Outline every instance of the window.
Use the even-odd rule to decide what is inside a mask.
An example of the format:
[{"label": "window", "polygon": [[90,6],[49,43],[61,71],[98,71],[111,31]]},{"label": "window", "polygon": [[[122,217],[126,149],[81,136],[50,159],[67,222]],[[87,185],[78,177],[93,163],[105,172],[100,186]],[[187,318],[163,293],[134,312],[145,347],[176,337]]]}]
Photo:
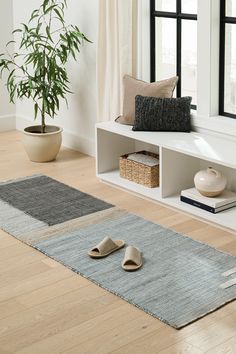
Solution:
[{"label": "window", "polygon": [[175,95],[178,97],[185,96],[193,96],[192,107],[196,109],[197,96],[196,98],[197,76],[197,0],[150,0],[151,16],[151,81],[155,81],[167,78],[176,75],[180,77]]},{"label": "window", "polygon": [[234,118],[236,118],[236,0],[221,0],[221,23],[220,46],[220,76],[219,113],[222,115]]}]

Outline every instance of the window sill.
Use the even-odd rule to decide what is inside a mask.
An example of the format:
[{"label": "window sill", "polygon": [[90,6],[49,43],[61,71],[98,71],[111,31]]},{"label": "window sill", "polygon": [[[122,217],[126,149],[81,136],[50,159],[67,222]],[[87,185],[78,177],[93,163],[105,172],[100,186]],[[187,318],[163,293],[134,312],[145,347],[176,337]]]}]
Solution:
[{"label": "window sill", "polygon": [[232,139],[236,139],[236,119],[222,116],[218,116],[208,117],[198,116],[196,111],[192,111],[191,113],[193,125],[194,130],[201,132],[207,133],[207,134],[224,136],[225,138]]}]

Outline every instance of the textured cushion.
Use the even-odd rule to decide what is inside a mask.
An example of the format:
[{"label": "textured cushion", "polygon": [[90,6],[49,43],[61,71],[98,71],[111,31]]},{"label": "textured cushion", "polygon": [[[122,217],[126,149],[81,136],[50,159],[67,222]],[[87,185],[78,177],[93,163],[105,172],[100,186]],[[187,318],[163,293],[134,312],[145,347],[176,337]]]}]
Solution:
[{"label": "textured cushion", "polygon": [[123,111],[123,115],[117,118],[116,121],[120,123],[129,125],[133,125],[135,117],[135,99],[136,95],[149,96],[155,97],[168,98],[172,97],[175,88],[178,81],[178,76],[169,79],[151,83],[143,82],[145,81],[138,80],[126,74],[123,79],[124,90]]},{"label": "textured cushion", "polygon": [[134,131],[174,131],[189,132],[191,129],[190,114],[192,97],[172,98],[166,98],[146,97],[137,95],[135,99],[135,107],[136,109],[135,120],[133,128]]}]

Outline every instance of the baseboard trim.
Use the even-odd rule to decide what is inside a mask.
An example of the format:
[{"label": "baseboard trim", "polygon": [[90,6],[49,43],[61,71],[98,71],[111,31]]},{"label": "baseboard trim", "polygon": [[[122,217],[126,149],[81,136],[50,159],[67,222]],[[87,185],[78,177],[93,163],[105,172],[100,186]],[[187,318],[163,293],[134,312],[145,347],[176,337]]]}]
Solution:
[{"label": "baseboard trim", "polygon": [[63,140],[62,142],[63,146],[79,151],[87,155],[95,157],[95,141],[91,139],[87,138],[77,135],[73,134],[70,132],[64,130],[63,133]]},{"label": "baseboard trim", "polygon": [[0,132],[8,131],[11,130],[15,130],[16,128],[16,116],[14,114],[10,114],[8,115],[4,115],[0,116]]},{"label": "baseboard trim", "polygon": [[[90,156],[95,156],[95,141],[92,139],[80,136],[75,134],[68,131],[63,128],[62,140],[62,144],[63,146],[83,153]],[[25,127],[31,125],[38,124],[27,117],[25,116],[17,116],[16,123],[16,129],[22,131],[23,131]]]}]

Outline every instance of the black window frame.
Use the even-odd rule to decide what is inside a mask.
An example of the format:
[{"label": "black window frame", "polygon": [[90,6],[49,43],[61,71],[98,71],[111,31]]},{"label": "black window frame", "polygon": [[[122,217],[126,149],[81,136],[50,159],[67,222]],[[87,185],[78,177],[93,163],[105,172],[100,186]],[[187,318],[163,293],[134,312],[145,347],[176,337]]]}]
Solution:
[{"label": "black window frame", "polygon": [[[177,97],[181,97],[181,87],[182,55],[181,51],[182,47],[182,20],[197,20],[197,14],[182,13],[182,0],[176,0],[176,12],[172,12],[162,11],[156,10],[155,4],[155,0],[150,0],[150,81],[152,82],[156,81],[156,22],[156,18],[169,18],[176,19],[176,74],[179,78],[177,86],[177,92],[176,90]],[[197,106],[195,105],[191,105],[191,108],[196,110]]]},{"label": "black window frame", "polygon": [[225,45],[226,24],[235,24],[236,26],[236,17],[232,17],[226,16],[226,0],[221,0],[220,5],[220,62],[219,67],[220,65],[219,80],[219,114],[228,117],[236,119],[236,114],[230,113],[225,111],[224,103],[225,99]]}]

